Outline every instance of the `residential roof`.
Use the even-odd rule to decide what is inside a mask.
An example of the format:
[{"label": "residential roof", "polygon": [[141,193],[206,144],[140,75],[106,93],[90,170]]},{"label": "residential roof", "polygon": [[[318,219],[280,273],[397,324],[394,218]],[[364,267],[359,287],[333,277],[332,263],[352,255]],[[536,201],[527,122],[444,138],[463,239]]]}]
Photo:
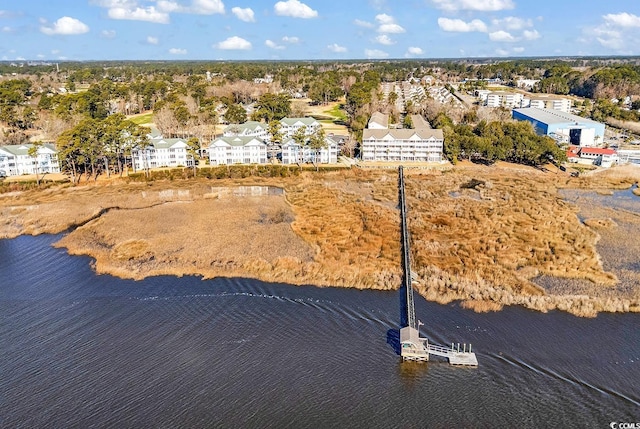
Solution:
[{"label": "residential roof", "polygon": [[430,129],[432,128],[428,121],[421,115],[416,114],[412,115],[411,114],[411,119],[413,128],[416,129]]},{"label": "residential roof", "polygon": [[[294,145],[300,146],[295,140],[294,138],[290,137],[289,137],[282,142],[282,147],[284,147]],[[328,136],[326,137],[325,138],[325,142],[327,146],[328,147],[332,146],[336,146],[337,148],[338,142],[336,141],[332,138]],[[309,142],[308,138],[305,143],[305,146],[307,146]]]},{"label": "residential roof", "polygon": [[542,123],[549,124],[563,124],[570,123],[581,124],[604,125],[601,123],[593,120],[557,110],[549,109],[544,109],[532,107],[513,109],[513,111]]},{"label": "residential roof", "polygon": [[441,140],[445,138],[441,129],[363,129],[363,140],[372,139],[381,140],[388,136],[396,140],[408,140],[415,135],[421,139],[428,139],[432,138]]},{"label": "residential roof", "polygon": [[212,142],[210,146],[218,146],[224,144],[231,146],[245,146],[254,141],[258,142],[261,145],[266,145],[263,140],[257,137],[253,136],[237,136],[233,137],[220,137],[216,139]]},{"label": "residential roof", "polygon": [[565,97],[561,97],[554,94],[535,94],[537,95],[532,95],[527,97],[531,100],[542,100],[546,101],[551,100],[555,100],[560,101],[569,100],[569,99]]},{"label": "residential roof", "polygon": [[[28,144],[14,145],[4,145],[0,146],[0,150],[2,150],[12,155],[17,156],[28,156],[28,150],[34,145],[29,143]],[[56,151],[55,145],[46,143],[41,146],[51,152],[55,153]]]},{"label": "residential roof", "polygon": [[307,126],[316,124],[320,124],[319,123],[316,119],[312,117],[296,118],[290,118],[286,117],[282,119],[281,118],[281,122],[289,126],[292,126],[299,122],[300,122]]},{"label": "residential roof", "polygon": [[265,130],[267,129],[267,125],[263,123],[256,121],[248,121],[241,124],[231,124],[226,127],[223,132],[231,132],[240,134],[244,131],[255,131],[260,129]]},{"label": "residential roof", "polygon": [[388,127],[389,121],[389,117],[388,115],[381,112],[374,112],[371,117],[369,121],[369,124],[374,123],[386,127]]},{"label": "residential roof", "polygon": [[184,139],[174,138],[170,138],[168,139],[152,140],[150,141],[150,145],[152,146],[156,149],[167,149],[172,147],[177,144],[182,143],[185,147],[187,144]]}]

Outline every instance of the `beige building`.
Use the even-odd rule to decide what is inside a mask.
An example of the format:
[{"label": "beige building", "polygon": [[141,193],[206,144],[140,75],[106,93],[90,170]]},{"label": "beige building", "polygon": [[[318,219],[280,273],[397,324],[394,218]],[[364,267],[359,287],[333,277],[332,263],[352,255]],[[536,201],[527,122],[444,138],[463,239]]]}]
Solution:
[{"label": "beige building", "polygon": [[369,127],[363,130],[362,152],[362,161],[389,161],[396,162],[400,161],[419,162],[438,162],[442,161],[444,139],[442,129],[432,129],[427,121],[421,115],[411,115],[413,129],[392,129],[380,127],[380,116],[374,121],[370,120],[369,125],[373,124],[373,128]]}]

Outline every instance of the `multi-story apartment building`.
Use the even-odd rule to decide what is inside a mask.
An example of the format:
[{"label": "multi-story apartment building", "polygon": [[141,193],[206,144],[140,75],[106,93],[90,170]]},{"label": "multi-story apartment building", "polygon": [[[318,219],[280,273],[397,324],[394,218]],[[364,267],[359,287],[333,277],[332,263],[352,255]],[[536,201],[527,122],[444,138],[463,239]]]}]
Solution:
[{"label": "multi-story apartment building", "polygon": [[250,136],[237,136],[235,137],[221,137],[214,140],[211,144],[208,149],[210,164],[215,166],[219,165],[242,164],[267,164],[267,145],[261,138]]},{"label": "multi-story apartment building", "polygon": [[184,140],[175,138],[169,139],[157,138],[159,139],[151,139],[149,145],[143,148],[135,149],[132,152],[132,158],[136,170],[140,170],[152,168],[165,167],[192,166],[194,161],[193,156],[187,151],[188,145]]},{"label": "multi-story apartment building", "polygon": [[439,129],[431,129],[427,121],[419,115],[412,115],[412,125],[417,128],[407,129],[369,128],[363,130],[362,153],[362,161],[400,161],[423,162],[442,162],[444,141],[443,131]]},{"label": "multi-story apartment building", "polygon": [[16,176],[30,174],[60,173],[60,168],[57,150],[53,144],[43,144],[38,147],[36,155],[31,157],[29,150],[35,145],[31,144],[22,144],[20,145],[6,145],[0,146],[0,176]]}]

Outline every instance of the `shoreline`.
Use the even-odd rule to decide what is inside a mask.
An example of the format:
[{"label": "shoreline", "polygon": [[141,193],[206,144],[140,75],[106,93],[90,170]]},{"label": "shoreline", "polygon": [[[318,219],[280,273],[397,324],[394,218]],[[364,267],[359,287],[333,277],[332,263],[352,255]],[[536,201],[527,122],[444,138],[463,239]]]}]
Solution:
[{"label": "shoreline", "polygon": [[[6,222],[0,228],[2,238],[26,234],[61,233],[73,225],[83,225],[66,234],[54,245],[67,248],[69,255],[88,255],[94,259],[95,272],[136,279],[157,275],[217,277],[244,277],[273,282],[395,291],[400,285],[399,217],[397,211],[397,177],[394,171],[353,171],[305,173],[293,178],[257,178],[140,183],[113,182],[108,184],[33,191],[0,198],[0,209]],[[597,246],[600,224],[588,228],[577,218],[577,208],[558,197],[559,188],[595,189],[593,182],[587,184],[520,166],[516,169],[472,166],[461,166],[447,172],[415,171],[408,174],[410,223],[414,268],[419,276],[415,289],[427,300],[446,303],[459,299],[464,307],[480,311],[497,311],[505,305],[517,305],[544,312],[556,309],[591,318],[601,312],[640,312],[640,288],[623,293],[616,289],[619,278],[603,265]],[[612,296],[546,290],[534,280],[540,276],[587,280],[594,290],[613,290]],[[282,187],[286,196],[213,197],[212,188],[253,185]],[[623,180],[600,178],[599,189],[619,189]],[[580,266],[591,266],[583,272]]]}]

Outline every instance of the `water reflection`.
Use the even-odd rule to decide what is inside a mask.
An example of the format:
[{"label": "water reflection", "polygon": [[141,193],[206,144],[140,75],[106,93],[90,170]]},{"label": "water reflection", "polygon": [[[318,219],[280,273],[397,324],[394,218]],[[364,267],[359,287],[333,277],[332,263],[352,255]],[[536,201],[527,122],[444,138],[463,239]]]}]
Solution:
[{"label": "water reflection", "polygon": [[272,186],[237,186],[233,187],[219,186],[205,186],[193,189],[166,189],[158,191],[141,191],[142,198],[160,199],[166,201],[179,201],[192,200],[198,198],[214,198],[237,197],[247,197],[278,196],[284,194],[284,189]]}]

